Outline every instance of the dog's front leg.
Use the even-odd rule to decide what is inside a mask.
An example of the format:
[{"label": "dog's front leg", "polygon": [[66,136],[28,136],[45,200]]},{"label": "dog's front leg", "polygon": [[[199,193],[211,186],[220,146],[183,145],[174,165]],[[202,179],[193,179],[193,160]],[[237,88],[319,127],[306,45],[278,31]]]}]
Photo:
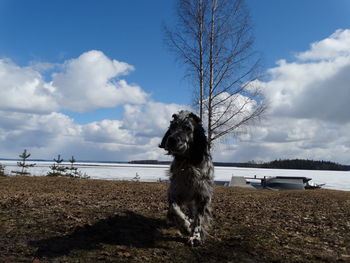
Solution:
[{"label": "dog's front leg", "polygon": [[174,202],[171,202],[169,205],[168,216],[167,214],[168,219],[176,225],[183,234],[188,235],[191,233],[191,224],[188,218],[183,212],[178,204]]},{"label": "dog's front leg", "polygon": [[208,206],[210,202],[210,198],[205,198],[201,200],[197,200],[196,204],[196,208],[197,208],[194,212],[194,218],[191,235],[190,236],[188,241],[189,245],[193,246],[197,246],[203,243],[204,239],[205,227],[207,214],[209,213],[209,208]]}]

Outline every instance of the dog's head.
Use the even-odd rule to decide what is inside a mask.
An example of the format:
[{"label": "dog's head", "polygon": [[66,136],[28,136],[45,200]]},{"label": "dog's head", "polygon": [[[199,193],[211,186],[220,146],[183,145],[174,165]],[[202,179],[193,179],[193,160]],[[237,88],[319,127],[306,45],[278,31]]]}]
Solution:
[{"label": "dog's head", "polygon": [[167,150],[171,154],[175,156],[180,156],[191,159],[195,162],[200,162],[203,158],[204,154],[208,154],[208,147],[207,140],[200,118],[193,113],[186,111],[181,111],[177,114],[174,114],[168,130],[165,134],[159,147]]}]

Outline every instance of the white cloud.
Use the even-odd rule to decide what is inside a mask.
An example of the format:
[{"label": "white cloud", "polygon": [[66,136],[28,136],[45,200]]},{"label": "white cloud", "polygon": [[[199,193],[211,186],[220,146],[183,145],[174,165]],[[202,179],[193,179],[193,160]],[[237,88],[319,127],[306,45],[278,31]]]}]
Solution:
[{"label": "white cloud", "polygon": [[115,60],[111,60],[100,51],[93,50],[82,54],[79,58],[67,61],[63,67],[63,72],[52,74],[53,85],[56,89],[56,91],[61,108],[79,112],[84,112],[100,108],[115,107],[127,103],[137,103],[135,104],[145,103],[148,96],[139,86],[129,84],[124,80],[118,78],[129,73],[134,68],[126,63]]},{"label": "white cloud", "polygon": [[124,114],[122,119],[124,128],[133,131],[134,135],[138,137],[159,137],[163,135],[169,125],[170,120],[172,115],[180,110],[189,110],[191,107],[182,105],[174,104],[168,104],[157,102],[151,101],[143,105],[125,105],[124,110]]},{"label": "white cloud", "polygon": [[[31,62],[29,66],[25,67],[21,67],[7,59],[0,59],[0,110],[5,110],[19,112],[47,113],[64,109],[79,112],[84,112],[100,108],[115,107],[126,103],[137,104],[141,104],[146,102],[148,96],[139,86],[129,84],[121,77],[128,74],[135,68],[124,62],[110,59],[100,51],[93,50],[84,53],[77,58],[69,60],[62,65],[52,63],[36,62]],[[52,81],[45,81],[40,71],[55,70],[52,76]]]},{"label": "white cloud", "polygon": [[339,29],[329,37],[320,41],[311,44],[310,50],[305,51],[298,54],[297,58],[301,60],[312,60],[333,59],[340,56],[350,56],[350,30],[348,29],[342,30],[344,29]]},{"label": "white cloud", "polygon": [[53,93],[54,89],[50,83],[46,83],[38,72],[29,67],[21,67],[7,59],[0,59],[0,110],[19,112],[48,113],[57,110],[58,106]]},{"label": "white cloud", "polygon": [[270,103],[270,111],[273,116],[281,116],[299,118],[315,119],[333,122],[350,122],[350,115],[346,109],[349,109],[350,91],[349,87],[350,79],[350,56],[344,56],[339,53],[335,53],[339,55],[331,60],[324,60],[309,62],[298,61],[289,63],[285,61],[279,61],[278,66],[269,70],[270,77],[270,81],[261,83],[266,97]]},{"label": "white cloud", "polygon": [[305,119],[285,118],[271,118],[260,126],[251,130],[249,138],[242,138],[238,141],[228,143],[220,143],[215,146],[213,154],[217,160],[243,162],[251,160],[260,161],[269,161],[277,159],[299,158],[321,160],[331,160],[346,164],[349,164],[350,148],[350,125],[333,125],[318,121],[313,121]]},{"label": "white cloud", "polygon": [[98,122],[93,122],[86,125],[82,126],[82,136],[86,141],[100,143],[121,143],[127,145],[135,143],[135,139],[132,135],[129,130],[122,128],[123,122],[116,120],[105,120]]},{"label": "white cloud", "polygon": [[63,138],[76,137],[80,134],[79,126],[75,125],[72,119],[60,113],[53,112],[49,114],[18,113],[14,112],[10,113],[8,112],[0,111],[0,125],[2,128],[0,132],[0,148],[8,153],[4,156],[8,156],[11,153],[13,158],[24,148],[32,148],[49,153],[49,149]]}]

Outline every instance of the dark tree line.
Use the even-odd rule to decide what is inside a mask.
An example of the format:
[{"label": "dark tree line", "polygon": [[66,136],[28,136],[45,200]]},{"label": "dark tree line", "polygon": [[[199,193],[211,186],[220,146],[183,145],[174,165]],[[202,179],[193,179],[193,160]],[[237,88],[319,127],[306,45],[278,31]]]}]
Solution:
[{"label": "dark tree line", "polygon": [[284,160],[278,159],[280,160],[275,160],[270,162],[262,163],[255,163],[253,162],[247,163],[247,167],[264,168],[289,169],[294,169],[315,170],[336,170],[343,171],[350,170],[350,166],[344,165],[329,161],[322,161],[324,160],[318,161],[313,160],[297,159],[288,159]]},{"label": "dark tree line", "polygon": [[[262,163],[258,163],[253,161],[241,163],[233,162],[214,162],[214,166],[238,167],[257,168],[264,168],[287,169],[292,169],[313,170],[331,170],[346,171],[350,171],[350,165],[344,165],[333,162],[327,161],[319,161],[300,159],[286,159],[284,160],[280,159],[269,162]],[[167,165],[171,163],[168,161],[146,160],[135,160],[128,163],[135,164],[160,164]]]}]

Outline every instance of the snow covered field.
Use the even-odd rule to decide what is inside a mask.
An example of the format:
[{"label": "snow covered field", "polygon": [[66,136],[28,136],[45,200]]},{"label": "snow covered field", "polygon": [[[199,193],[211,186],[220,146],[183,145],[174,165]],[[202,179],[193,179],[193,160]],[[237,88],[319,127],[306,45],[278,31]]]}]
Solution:
[{"label": "snow covered field", "polygon": [[[251,177],[255,175],[258,177],[269,176],[305,176],[313,179],[312,181],[316,183],[323,183],[327,184],[322,188],[350,191],[350,171],[329,171],[307,170],[294,170],[272,169],[242,168],[230,167],[215,167],[215,180],[224,181],[229,181],[232,176],[242,176]],[[156,181],[159,179],[166,180],[168,165],[143,165],[120,163],[77,163],[76,167],[78,167],[81,171],[86,173],[93,179],[124,180],[130,180],[138,174],[141,181]],[[33,175],[39,176],[44,175],[49,171],[49,166],[53,163],[39,161],[41,162],[35,162],[36,166],[32,168],[29,168],[29,172]],[[6,166],[5,171],[9,173],[12,170],[19,170],[16,164],[16,161],[0,161],[0,163]],[[65,166],[70,166],[67,162]]]}]

